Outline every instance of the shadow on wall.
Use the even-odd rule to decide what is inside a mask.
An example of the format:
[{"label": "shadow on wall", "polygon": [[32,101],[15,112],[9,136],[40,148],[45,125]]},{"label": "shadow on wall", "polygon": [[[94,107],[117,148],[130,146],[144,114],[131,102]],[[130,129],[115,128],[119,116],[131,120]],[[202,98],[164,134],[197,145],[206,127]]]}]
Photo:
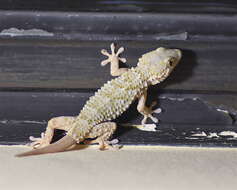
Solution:
[{"label": "shadow on wall", "polygon": [[182,58],[180,62],[171,74],[165,81],[158,85],[153,88],[156,89],[162,89],[171,86],[175,84],[179,84],[184,82],[193,76],[194,69],[197,65],[197,60],[195,52],[194,52],[190,50],[185,50],[181,49],[182,53]]}]

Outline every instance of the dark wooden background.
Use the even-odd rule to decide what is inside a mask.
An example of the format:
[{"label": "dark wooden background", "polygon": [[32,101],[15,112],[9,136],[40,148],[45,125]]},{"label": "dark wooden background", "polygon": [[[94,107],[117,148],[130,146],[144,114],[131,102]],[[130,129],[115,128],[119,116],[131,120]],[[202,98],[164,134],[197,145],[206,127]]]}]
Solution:
[{"label": "dark wooden background", "polygon": [[[164,111],[158,116],[161,122],[157,126],[157,132],[145,132],[132,128],[120,127],[114,136],[120,139],[122,144],[183,145],[208,146],[237,146],[237,132],[236,116],[237,104],[237,4],[233,1],[218,1],[210,0],[200,1],[132,1],[66,1],[61,0],[49,1],[32,0],[23,2],[19,0],[1,0],[0,5],[0,144],[23,144],[27,142],[30,135],[39,136],[46,126],[47,120],[53,117],[65,115],[77,115],[85,102],[103,83],[112,78],[109,73],[109,66],[101,67],[99,62],[106,58],[99,53],[102,48],[109,49],[110,42],[115,42],[119,46],[125,46],[124,56],[128,61],[126,67],[135,66],[139,57],[144,53],[161,46],[180,49],[184,52],[181,63],[168,79],[160,85],[150,88],[148,104],[153,100],[157,100]],[[136,111],[136,102],[130,109],[116,120],[118,124],[139,124],[142,118]],[[58,130],[58,138],[63,134]]]}]

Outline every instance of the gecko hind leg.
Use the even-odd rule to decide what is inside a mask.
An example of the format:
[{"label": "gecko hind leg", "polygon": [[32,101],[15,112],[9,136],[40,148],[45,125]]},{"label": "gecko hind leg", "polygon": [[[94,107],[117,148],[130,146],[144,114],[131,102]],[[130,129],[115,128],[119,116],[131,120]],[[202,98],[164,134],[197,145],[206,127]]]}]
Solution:
[{"label": "gecko hind leg", "polygon": [[49,120],[47,126],[46,131],[43,133],[41,133],[41,138],[37,138],[30,136],[29,139],[33,142],[29,144],[31,145],[30,146],[36,149],[41,148],[47,146],[51,143],[54,134],[54,130],[57,129],[68,131],[72,125],[71,125],[75,119],[75,117],[68,117],[63,116],[59,117],[56,117]]},{"label": "gecko hind leg", "polygon": [[118,56],[124,51],[124,47],[120,47],[116,53],[115,52],[115,46],[113,42],[111,45],[111,54],[109,54],[107,50],[103,49],[101,51],[102,54],[108,57],[107,59],[101,62],[101,66],[105,66],[106,64],[111,63],[110,68],[110,72],[112,76],[119,76],[125,72],[129,71],[128,70],[128,68],[119,68],[119,61],[123,62],[124,64],[126,61],[126,59]]},{"label": "gecko hind leg", "polygon": [[99,149],[101,150],[113,149],[117,149],[121,148],[117,145],[118,141],[117,139],[114,139],[110,141],[108,140],[112,135],[116,129],[117,127],[116,123],[114,122],[106,122],[97,125],[93,127],[91,132],[90,132],[86,138],[97,138],[94,140],[86,140],[85,139],[84,144],[93,144],[98,143],[99,145]]}]

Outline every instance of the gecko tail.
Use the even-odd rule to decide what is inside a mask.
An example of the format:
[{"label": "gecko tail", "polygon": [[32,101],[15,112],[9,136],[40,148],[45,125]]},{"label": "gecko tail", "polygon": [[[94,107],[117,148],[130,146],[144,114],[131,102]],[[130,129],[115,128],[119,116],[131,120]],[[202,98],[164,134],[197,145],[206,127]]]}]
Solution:
[{"label": "gecko tail", "polygon": [[37,155],[51,153],[61,152],[66,150],[69,147],[77,143],[76,142],[72,137],[71,137],[67,135],[58,141],[45,147],[22,153],[15,155],[17,157],[21,157]]}]

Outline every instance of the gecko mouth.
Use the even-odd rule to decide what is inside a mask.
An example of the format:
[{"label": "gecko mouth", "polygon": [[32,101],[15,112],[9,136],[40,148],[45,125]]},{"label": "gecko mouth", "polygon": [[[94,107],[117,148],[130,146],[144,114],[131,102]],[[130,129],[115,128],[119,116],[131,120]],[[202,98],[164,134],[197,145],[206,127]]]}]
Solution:
[{"label": "gecko mouth", "polygon": [[170,68],[166,67],[168,68],[164,69],[164,71],[160,74],[162,75],[158,76],[158,80],[163,81],[167,76],[168,78],[168,76],[170,72]]}]

